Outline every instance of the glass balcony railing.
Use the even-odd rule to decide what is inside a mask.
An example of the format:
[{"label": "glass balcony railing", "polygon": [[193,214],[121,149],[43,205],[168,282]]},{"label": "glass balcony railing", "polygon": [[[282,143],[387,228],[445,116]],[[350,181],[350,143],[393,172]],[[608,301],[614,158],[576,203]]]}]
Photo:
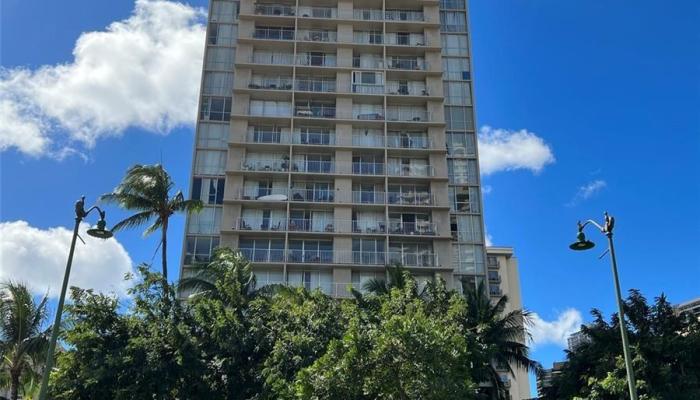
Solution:
[{"label": "glass balcony railing", "polygon": [[434,176],[434,168],[429,165],[409,165],[393,164],[389,164],[387,169],[388,175],[393,176],[418,177],[425,177]]},{"label": "glass balcony railing", "polygon": [[234,221],[233,228],[235,230],[266,231],[286,231],[286,221],[283,219],[277,219],[249,217],[244,216],[239,218]]},{"label": "glass balcony railing", "polygon": [[312,66],[318,66],[333,67],[337,65],[337,60],[336,55],[332,54],[317,55],[315,54],[303,53],[305,54],[298,54],[296,60],[297,65]]},{"label": "glass balcony railing", "polygon": [[306,18],[322,18],[331,19],[337,17],[337,9],[332,7],[299,7],[298,13],[299,17]]},{"label": "glass balcony railing", "polygon": [[354,32],[353,37],[353,43],[360,44],[384,44],[383,34],[379,33],[369,32]]},{"label": "glass balcony railing", "polygon": [[353,56],[352,63],[353,61],[353,68],[381,69],[384,65],[383,59],[371,58],[362,58],[359,56]]},{"label": "glass balcony railing", "polygon": [[282,16],[295,16],[295,11],[294,7],[285,5],[263,4],[256,4],[254,12],[259,15]]},{"label": "glass balcony railing", "polygon": [[248,84],[248,88],[253,89],[280,90],[292,90],[292,77],[261,77],[259,78],[253,77]]},{"label": "glass balcony railing", "polygon": [[370,121],[375,120],[380,121],[384,120],[384,113],[381,111],[371,112],[367,112],[362,111],[358,112],[354,112],[354,118],[352,119],[363,120],[368,120]]},{"label": "glass balcony railing", "polygon": [[309,250],[291,249],[287,249],[287,263],[333,263],[334,259],[334,254],[333,250]]},{"label": "glass balcony railing", "polygon": [[300,132],[298,131],[293,134],[292,139],[294,144],[315,145],[334,145],[336,141],[335,140],[335,133],[326,133],[304,132]]},{"label": "glass balcony railing", "polygon": [[373,94],[384,94],[384,85],[376,84],[371,84],[353,83],[352,86],[352,93]]},{"label": "glass balcony railing", "polygon": [[399,263],[404,266],[413,267],[434,267],[438,265],[436,254],[428,252],[412,252],[392,251],[390,250],[388,254],[388,260],[390,264]]},{"label": "glass balcony railing", "polygon": [[336,92],[336,80],[322,79],[297,78],[295,82],[295,89],[299,91],[320,92]]},{"label": "glass balcony railing", "polygon": [[294,40],[295,36],[294,32],[294,28],[255,28],[253,34],[254,39],[280,40]]},{"label": "glass balcony railing", "polygon": [[434,195],[428,192],[387,192],[387,198],[389,204],[398,205],[430,205],[435,204]]},{"label": "glass balcony railing", "polygon": [[427,149],[432,148],[432,142],[429,138],[425,137],[417,137],[413,136],[409,137],[405,136],[387,136],[387,147],[393,148],[414,149]]},{"label": "glass balcony railing", "polygon": [[424,84],[418,85],[403,85],[396,83],[388,83],[386,87],[386,93],[392,95],[400,95],[423,96],[427,96],[428,94]]},{"label": "glass balcony railing", "polygon": [[258,143],[273,144],[277,143],[280,144],[284,144],[289,143],[289,134],[281,132],[277,130],[264,130],[259,129],[247,132],[246,139],[246,143]]},{"label": "glass balcony railing", "polygon": [[291,65],[293,61],[293,54],[289,53],[259,53],[255,52],[250,59],[250,62],[257,64],[274,65]]},{"label": "glass balcony railing", "polygon": [[386,40],[386,44],[390,45],[399,46],[418,46],[418,47],[426,45],[426,41],[424,36],[415,36],[392,34],[387,34]]},{"label": "glass balcony railing", "polygon": [[[233,199],[244,200],[279,201],[287,201],[288,189],[284,188],[253,187],[251,188],[245,188],[238,191],[237,196],[236,194]],[[286,180],[284,184],[286,187]]]},{"label": "glass balcony railing", "polygon": [[305,160],[303,161],[294,161],[292,164],[292,172],[317,173],[331,173],[335,172],[335,161],[317,161]]},{"label": "glass balcony railing", "polygon": [[383,18],[383,14],[381,9],[353,9],[353,19],[359,20],[372,21],[381,21]]},{"label": "glass balcony railing", "polygon": [[253,159],[242,161],[241,166],[242,171],[254,171],[277,172],[283,172],[289,170],[289,161],[282,159]]},{"label": "glass balcony railing", "polygon": [[387,67],[388,69],[409,70],[427,70],[428,64],[424,60],[416,59],[400,59],[392,58],[388,60]]},{"label": "glass balcony railing", "polygon": [[319,42],[337,42],[337,32],[333,31],[321,30],[299,30],[297,36],[298,40],[304,41]]},{"label": "glass balcony railing", "polygon": [[421,11],[397,10],[386,10],[385,13],[385,19],[388,21],[410,21],[421,22],[426,20],[424,13]]},{"label": "glass balcony railing", "polygon": [[384,136],[365,135],[359,134],[361,135],[352,135],[352,145],[358,147],[367,147],[371,148],[378,147],[384,147]]},{"label": "glass balcony railing", "polygon": [[401,109],[397,109],[387,108],[387,120],[390,121],[413,122],[430,122],[430,113],[424,110]]},{"label": "glass balcony railing", "polygon": [[336,118],[336,106],[328,106],[320,105],[318,106],[299,106],[295,107],[295,117],[320,118]]},{"label": "glass balcony railing", "polygon": [[240,248],[242,255],[251,262],[256,263],[280,263],[285,261],[285,249],[260,249],[244,248]]},{"label": "glass balcony railing", "polygon": [[289,231],[294,232],[334,233],[355,233],[380,234],[386,232],[386,222],[374,220],[369,221],[351,220],[341,220],[329,218],[312,219],[302,218],[290,218],[288,223]]},{"label": "glass balcony railing", "polygon": [[432,236],[436,235],[437,231],[436,226],[434,223],[427,221],[407,222],[393,221],[389,221],[389,234],[408,235],[415,235]]},{"label": "glass balcony railing", "polygon": [[300,202],[321,202],[323,203],[334,202],[335,196],[335,191],[332,189],[314,189],[292,188],[289,193],[291,201]]},{"label": "glass balcony railing", "polygon": [[385,204],[385,192],[369,191],[352,191],[352,203],[359,204]]},{"label": "glass balcony railing", "polygon": [[352,173],[359,175],[384,175],[385,172],[384,163],[372,162],[352,162]]}]

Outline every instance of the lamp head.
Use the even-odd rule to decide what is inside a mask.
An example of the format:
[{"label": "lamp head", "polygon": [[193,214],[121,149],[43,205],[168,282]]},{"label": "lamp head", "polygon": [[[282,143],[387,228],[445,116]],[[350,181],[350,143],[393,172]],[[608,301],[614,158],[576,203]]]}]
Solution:
[{"label": "lamp head", "polygon": [[87,230],[87,234],[93,237],[104,239],[107,239],[113,236],[112,232],[106,229],[106,222],[104,218],[104,213],[100,213],[101,217],[96,226],[96,227]]},{"label": "lamp head", "polygon": [[569,248],[576,251],[587,250],[592,248],[596,245],[591,241],[587,240],[583,231],[583,227],[579,224],[579,230],[577,236],[577,241],[571,244]]}]

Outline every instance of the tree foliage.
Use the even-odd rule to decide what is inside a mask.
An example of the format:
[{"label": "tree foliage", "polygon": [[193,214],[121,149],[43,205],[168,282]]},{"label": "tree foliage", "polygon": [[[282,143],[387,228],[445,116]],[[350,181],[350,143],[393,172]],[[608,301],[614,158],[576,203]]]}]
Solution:
[{"label": "tree foliage", "polygon": [[[700,320],[688,314],[678,315],[663,294],[650,305],[640,291],[632,290],[624,303],[636,382],[639,398],[649,400],[675,400],[700,398]],[[594,323],[581,327],[589,342],[567,353],[567,362],[560,375],[554,378],[553,387],[546,392],[546,399],[585,398],[595,400],[629,399],[625,366],[621,346],[619,319],[616,313],[608,323],[600,311],[593,310]]]}]

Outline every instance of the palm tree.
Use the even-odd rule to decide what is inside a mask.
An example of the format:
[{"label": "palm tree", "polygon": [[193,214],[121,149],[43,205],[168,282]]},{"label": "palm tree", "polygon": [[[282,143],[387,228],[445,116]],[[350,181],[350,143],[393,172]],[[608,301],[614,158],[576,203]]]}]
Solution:
[{"label": "palm tree", "polygon": [[14,400],[18,398],[20,386],[24,383],[35,382],[38,375],[41,356],[45,354],[47,348],[49,328],[41,329],[47,317],[47,296],[44,296],[37,304],[27,287],[22,284],[10,282],[4,282],[0,290],[0,353],[2,360],[0,374],[7,376],[10,388],[10,399]]},{"label": "palm tree", "polygon": [[226,247],[215,249],[211,261],[207,263],[199,264],[189,267],[187,276],[181,276],[177,286],[178,292],[192,292],[191,296],[204,296],[216,298],[221,294],[217,284],[227,283],[228,288],[236,287],[236,296],[240,298],[248,298],[255,292],[256,282],[250,262],[239,252]]},{"label": "palm tree", "polygon": [[407,282],[407,274],[411,275],[401,264],[397,263],[386,267],[386,279],[371,279],[365,282],[362,288],[365,291],[373,294],[380,295],[388,294],[392,288],[397,288],[401,289],[405,287]]},{"label": "palm tree", "polygon": [[515,310],[506,313],[505,310],[508,300],[507,296],[503,296],[493,304],[482,280],[475,290],[465,290],[464,294],[467,305],[467,311],[464,323],[465,327],[471,334],[481,361],[473,369],[474,378],[475,382],[490,382],[497,392],[491,395],[499,399],[507,399],[507,391],[497,372],[497,367],[504,368],[513,374],[512,365],[518,368],[522,368],[529,372],[540,373],[542,368],[538,362],[529,358],[529,349],[525,342],[530,336],[527,330],[531,320],[529,311]]},{"label": "palm tree", "polygon": [[160,229],[161,235],[162,273],[165,284],[167,286],[168,273],[167,266],[167,233],[170,216],[178,212],[192,213],[201,210],[203,203],[199,200],[186,200],[181,191],[177,191],[174,196],[169,195],[175,184],[165,169],[160,164],[154,165],[136,165],[130,168],[121,182],[112,193],[101,196],[101,200],[110,203],[115,203],[125,209],[137,211],[136,213],[117,223],[111,230],[116,231],[121,229],[140,226],[152,222],[150,226],[144,231],[144,235],[148,235]]}]

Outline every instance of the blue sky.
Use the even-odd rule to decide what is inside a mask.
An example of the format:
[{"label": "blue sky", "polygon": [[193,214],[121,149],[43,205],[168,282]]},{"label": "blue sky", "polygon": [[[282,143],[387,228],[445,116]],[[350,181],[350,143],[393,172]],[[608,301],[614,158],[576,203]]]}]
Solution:
[{"label": "blue sky", "polygon": [[[482,179],[490,190],[484,197],[486,226],[494,244],[514,246],[520,261],[520,275],[525,306],[539,315],[543,335],[533,354],[546,365],[564,356],[555,336],[576,321],[575,309],[588,321],[590,308],[597,307],[609,314],[615,309],[608,259],[598,260],[605,238],[589,230],[589,237],[600,245],[593,252],[573,253],[566,246],[576,236],[575,220],[589,218],[601,219],[604,209],[617,216],[616,243],[623,289],[637,288],[650,298],[665,292],[673,303],[700,296],[700,256],[696,250],[700,232],[700,56],[700,3],[693,1],[638,1],[633,8],[623,2],[538,0],[472,1],[470,7],[478,124],[511,131],[526,130],[551,152],[556,160],[537,171],[517,163],[512,170],[497,169]],[[163,104],[167,118],[149,118],[107,114],[89,123],[92,130],[79,136],[70,132],[75,127],[43,118],[40,136],[52,138],[50,147],[30,146],[0,129],[0,220],[5,223],[25,220],[31,228],[26,237],[45,238],[49,228],[71,227],[73,202],[84,193],[90,202],[114,187],[131,164],[163,162],[181,188],[187,189],[191,160],[193,106]],[[3,0],[1,7],[1,89],[11,87],[20,67],[30,72],[47,65],[49,82],[58,65],[74,63],[73,51],[82,32],[103,31],[109,24],[129,18],[135,8],[132,2],[67,1]],[[118,238],[134,263],[152,260],[158,239],[143,239],[137,231],[121,233]],[[3,251],[0,277],[16,263],[26,276],[43,275],[38,254],[11,256]],[[177,218],[171,228],[170,265],[178,265],[184,219]],[[98,95],[87,93],[88,101],[113,101],[97,111],[116,109],[138,99],[114,97],[107,91]],[[59,114],[67,99],[39,100],[44,112],[69,120],[72,113]],[[118,61],[134,55],[118,46],[100,54]],[[8,92],[0,100],[25,105],[22,91]],[[167,81],[175,104],[184,81]],[[195,46],[203,46],[196,23],[191,22]],[[125,215],[110,207],[107,218],[114,221]],[[123,254],[113,246],[108,256],[123,259]],[[14,244],[5,229],[5,251]],[[117,136],[99,131],[107,126],[106,131],[121,131]],[[194,60],[196,76],[202,64]],[[36,117],[36,109],[21,114]],[[187,3],[201,8],[205,1]],[[90,268],[110,267],[96,262]],[[115,89],[125,82],[114,81]]]}]

